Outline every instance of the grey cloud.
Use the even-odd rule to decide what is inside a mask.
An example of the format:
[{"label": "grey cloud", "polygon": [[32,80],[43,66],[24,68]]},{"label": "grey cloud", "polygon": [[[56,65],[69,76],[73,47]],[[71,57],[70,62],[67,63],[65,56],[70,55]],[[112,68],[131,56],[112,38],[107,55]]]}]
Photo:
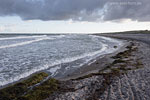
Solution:
[{"label": "grey cloud", "polygon": [[150,1],[148,0],[133,0],[127,1],[129,0],[124,0],[124,3],[123,1],[121,2],[118,0],[118,2],[117,2],[118,4],[112,4],[112,5],[110,4],[108,8],[108,10],[105,14],[105,16],[104,20],[111,20],[126,19],[130,19],[140,21],[150,21]]},{"label": "grey cloud", "polygon": [[150,1],[148,0],[100,0],[0,0],[0,16],[19,16],[24,20],[35,20],[35,19],[47,21],[45,20],[68,20],[70,19],[78,21],[108,21],[124,19],[128,18],[129,19],[141,21],[150,21]]}]

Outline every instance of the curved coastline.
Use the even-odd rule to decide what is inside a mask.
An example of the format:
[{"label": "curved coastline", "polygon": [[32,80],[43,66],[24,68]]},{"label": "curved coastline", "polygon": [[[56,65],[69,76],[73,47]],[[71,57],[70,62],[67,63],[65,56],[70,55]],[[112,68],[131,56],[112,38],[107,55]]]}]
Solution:
[{"label": "curved coastline", "polygon": [[[126,48],[124,47],[128,45],[127,41],[126,44],[127,45],[125,45],[117,50],[118,51],[113,52],[109,54],[104,55],[106,56],[101,57],[99,56],[95,58],[97,59],[90,64],[89,65],[87,64],[81,67],[81,69],[77,69],[81,71],[79,72],[80,71],[76,71],[70,74],[68,74],[64,77],[63,77],[59,79],[58,77],[59,81],[63,81],[62,82],[74,79],[85,76],[89,74],[95,72],[93,73],[97,73],[98,70],[101,70],[99,69],[100,67],[96,67],[99,63],[103,63],[103,65],[101,65],[101,68],[102,69],[106,67],[107,64],[112,62],[112,60],[110,60],[110,57],[118,53],[119,52],[120,52]],[[12,85],[13,84],[6,86],[4,87],[8,87],[8,88],[13,86],[17,84],[18,83],[22,82],[22,79],[21,81],[19,81],[15,83]],[[31,76],[25,79],[23,79],[23,80],[27,80],[33,76]],[[96,66],[91,68],[93,69],[90,69],[91,66],[94,66],[94,65]],[[105,66],[105,67],[103,66],[104,64]],[[76,75],[77,74],[79,75]]]},{"label": "curved coastline", "polygon": [[[65,63],[73,62],[73,61],[87,57],[89,57],[89,59],[85,62],[79,66],[77,67],[85,66],[93,61],[93,59],[99,58],[101,55],[101,57],[107,54],[113,53],[114,52],[119,49],[122,44],[122,41],[120,40],[111,39],[103,37],[100,37],[101,38],[104,38],[104,40],[107,39],[105,40],[109,39],[108,40],[113,42],[113,41],[117,43],[118,43],[117,47],[118,48],[110,49],[109,48],[106,44],[101,43],[102,47],[102,49],[92,53],[88,54],[84,54],[78,57],[72,58],[71,57],[68,61],[68,58],[64,59],[62,60],[64,61],[56,61],[52,64],[50,65],[53,66],[58,65],[62,63],[62,62]],[[19,78],[19,75],[17,79],[17,80],[11,79],[13,81],[7,82],[5,82],[3,81],[2,85],[7,86],[7,84],[10,85],[8,84],[13,84],[17,82],[18,82],[18,80],[22,80],[27,78],[25,77],[28,77],[35,73],[41,72],[42,71],[47,72],[44,70],[50,67],[47,65],[44,66],[46,67],[40,67],[45,69],[38,69],[38,72],[37,70],[29,72],[26,74],[25,74]],[[95,39],[99,38],[99,37],[100,36],[92,35],[91,35],[90,34],[91,38]],[[63,77],[69,76],[68,75],[67,71],[63,76]],[[70,72],[74,73],[73,72],[74,69],[73,69],[69,71],[68,71],[70,75]],[[41,37],[43,38],[44,36],[44,38],[47,37],[45,35]],[[30,74],[30,75],[27,74],[31,73]],[[60,75],[58,76],[62,76],[62,75]],[[19,38],[18,36],[17,38]],[[21,38],[23,38],[22,36]],[[8,39],[7,37],[6,39]],[[111,47],[113,48],[113,46]],[[32,37],[33,39],[33,36]]]}]

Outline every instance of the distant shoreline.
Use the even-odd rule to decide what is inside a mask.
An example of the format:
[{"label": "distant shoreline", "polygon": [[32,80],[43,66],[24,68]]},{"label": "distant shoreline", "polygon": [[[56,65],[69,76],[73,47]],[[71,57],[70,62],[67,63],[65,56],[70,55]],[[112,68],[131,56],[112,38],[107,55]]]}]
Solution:
[{"label": "distant shoreline", "polygon": [[108,32],[102,33],[104,32],[98,32],[84,33],[73,32],[73,33],[72,32],[68,32],[56,33],[55,32],[51,33],[45,32],[47,33],[42,33],[38,32],[40,33],[35,32],[31,32],[25,33],[21,32],[15,33],[7,33],[9,32],[3,33],[5,32],[1,33],[0,34],[1,35],[57,35],[64,34],[65,35],[66,34],[92,34],[90,35],[95,34],[125,34],[123,33],[128,34],[142,34],[140,33],[145,34],[150,34],[150,30],[134,30],[132,31],[127,31],[113,32]]}]

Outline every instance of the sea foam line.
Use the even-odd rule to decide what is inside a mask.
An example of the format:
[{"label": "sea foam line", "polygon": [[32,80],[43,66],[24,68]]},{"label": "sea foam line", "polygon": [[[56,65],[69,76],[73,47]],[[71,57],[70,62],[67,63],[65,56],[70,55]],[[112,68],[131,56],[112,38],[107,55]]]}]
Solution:
[{"label": "sea foam line", "polygon": [[[40,35],[38,36],[22,36],[12,37],[4,38],[0,38],[0,41],[5,40],[10,40],[21,39],[25,39],[38,38],[47,37],[47,35]],[[58,38],[61,38],[66,36],[64,35],[60,35],[58,36],[51,36],[51,38],[56,38],[54,39]]]},{"label": "sea foam line", "polygon": [[30,44],[34,42],[43,41],[41,40],[51,39],[47,37],[43,37],[45,38],[41,38],[29,41],[18,43],[9,45],[1,46],[0,45],[0,49],[8,48],[20,46]]},{"label": "sea foam line", "polygon": [[46,37],[46,35],[41,35],[43,36],[20,36],[14,37],[4,38],[0,38],[0,40],[9,40],[20,39],[24,39],[37,38]]},{"label": "sea foam line", "polygon": [[1,46],[0,45],[0,49],[8,48],[20,46],[30,44],[34,42],[36,42],[48,39],[51,40],[52,40],[65,37],[65,35],[56,36],[50,37],[46,36],[48,35],[43,35],[41,36],[32,36],[28,37],[30,36],[24,37],[19,37],[5,38],[0,38],[0,40],[7,40],[16,39],[20,39],[25,38],[23,39],[28,38],[37,38],[37,39],[29,41],[18,43],[9,45]]}]

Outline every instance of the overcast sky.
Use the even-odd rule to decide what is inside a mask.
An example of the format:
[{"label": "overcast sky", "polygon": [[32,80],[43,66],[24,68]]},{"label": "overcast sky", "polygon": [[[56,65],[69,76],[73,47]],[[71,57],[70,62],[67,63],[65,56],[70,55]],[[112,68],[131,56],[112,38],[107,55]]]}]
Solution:
[{"label": "overcast sky", "polygon": [[150,29],[150,0],[0,0],[0,32],[5,32],[30,33],[35,32],[42,33],[40,32],[47,33],[84,33],[107,32],[124,31],[133,30],[141,30]]}]

